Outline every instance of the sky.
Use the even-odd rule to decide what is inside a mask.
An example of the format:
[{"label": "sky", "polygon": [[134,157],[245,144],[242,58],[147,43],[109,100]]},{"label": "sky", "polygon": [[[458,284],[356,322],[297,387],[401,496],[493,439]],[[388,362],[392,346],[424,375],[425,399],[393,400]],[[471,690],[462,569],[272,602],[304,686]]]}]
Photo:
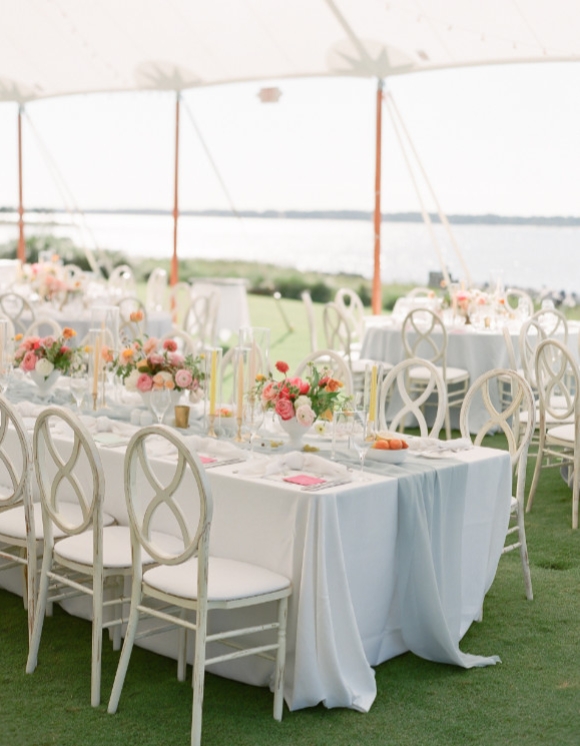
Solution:
[{"label": "sky", "polygon": [[[447,214],[554,215],[580,216],[580,63],[541,63],[425,72],[389,79],[386,84],[394,97],[442,207]],[[229,204],[189,118],[188,110],[193,114],[237,210],[373,210],[374,198],[375,124],[375,80],[325,78],[271,81],[196,89],[185,92],[181,123],[180,200],[181,209],[227,209]],[[37,131],[80,208],[173,208],[174,94],[149,92],[124,94],[96,94],[37,101],[27,106],[34,129],[24,122],[24,206],[65,207],[33,131]],[[419,211],[419,204],[387,114],[383,107],[383,212]],[[0,207],[17,204],[17,105],[0,102]],[[261,104],[257,94],[262,86],[278,86],[283,94],[278,104]],[[434,208],[425,190],[427,208]]]}]

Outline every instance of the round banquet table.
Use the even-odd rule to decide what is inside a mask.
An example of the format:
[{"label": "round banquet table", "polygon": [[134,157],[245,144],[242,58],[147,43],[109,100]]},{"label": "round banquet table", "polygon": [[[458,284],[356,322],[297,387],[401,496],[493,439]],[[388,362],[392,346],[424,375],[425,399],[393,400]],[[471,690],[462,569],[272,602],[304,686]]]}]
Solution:
[{"label": "round banquet table", "polygon": [[[510,367],[505,340],[501,329],[477,329],[470,325],[448,330],[447,366],[466,369],[470,375],[470,385],[482,374],[493,369]],[[379,360],[395,364],[405,359],[400,323],[387,316],[368,317],[360,358]],[[474,402],[470,415],[469,425],[471,433],[476,433],[488,418],[482,403]],[[578,357],[578,336],[580,322],[569,322],[568,346]],[[510,333],[518,367],[520,365],[519,346],[519,329],[513,328]],[[455,407],[451,409],[452,427],[459,428],[459,408]],[[499,407],[499,396],[494,403]]]}]

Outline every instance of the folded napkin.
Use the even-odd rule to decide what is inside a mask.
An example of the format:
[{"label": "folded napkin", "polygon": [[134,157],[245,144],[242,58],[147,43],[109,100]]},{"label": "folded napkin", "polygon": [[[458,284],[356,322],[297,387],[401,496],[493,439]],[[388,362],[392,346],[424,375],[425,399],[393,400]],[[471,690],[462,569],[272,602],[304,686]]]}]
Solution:
[{"label": "folded napkin", "polygon": [[[233,443],[217,440],[214,438],[206,438],[194,435],[184,437],[184,440],[189,448],[194,452],[204,454],[219,459],[246,458],[245,452]],[[165,457],[175,455],[175,448],[168,441],[163,438],[157,437],[148,438],[148,452],[151,457]]]},{"label": "folded napkin", "polygon": [[457,452],[472,449],[473,445],[469,438],[461,438],[453,440],[441,440],[433,438],[423,437],[416,437],[408,439],[409,450],[420,452]]},{"label": "folded napkin", "polygon": [[35,418],[46,408],[46,404],[44,405],[40,404],[36,404],[26,400],[23,400],[16,403],[15,402],[15,406],[23,418]]},{"label": "folded napkin", "polygon": [[263,456],[255,458],[239,469],[239,473],[248,475],[263,476],[270,476],[282,473],[287,470],[303,470],[321,476],[325,476],[346,478],[350,473],[345,465],[330,461],[314,454],[295,451],[290,452],[276,456]]}]

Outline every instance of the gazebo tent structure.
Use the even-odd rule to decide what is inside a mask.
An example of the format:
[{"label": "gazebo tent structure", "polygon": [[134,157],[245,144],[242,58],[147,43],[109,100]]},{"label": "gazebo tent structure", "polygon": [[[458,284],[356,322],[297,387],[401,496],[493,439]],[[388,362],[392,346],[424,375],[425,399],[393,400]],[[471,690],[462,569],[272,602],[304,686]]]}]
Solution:
[{"label": "gazebo tent structure", "polygon": [[[25,103],[31,100],[82,93],[148,90],[171,90],[177,93],[188,88],[246,81],[306,77],[343,76],[377,78],[379,92],[385,77],[455,67],[547,61],[576,61],[580,59],[580,9],[576,0],[353,0],[121,0],[0,0],[0,100]],[[375,188],[375,217],[373,309],[380,308],[380,174],[378,170]],[[173,266],[178,259],[175,227]],[[380,157],[380,128],[376,153]],[[177,200],[173,210],[177,222]]]}]

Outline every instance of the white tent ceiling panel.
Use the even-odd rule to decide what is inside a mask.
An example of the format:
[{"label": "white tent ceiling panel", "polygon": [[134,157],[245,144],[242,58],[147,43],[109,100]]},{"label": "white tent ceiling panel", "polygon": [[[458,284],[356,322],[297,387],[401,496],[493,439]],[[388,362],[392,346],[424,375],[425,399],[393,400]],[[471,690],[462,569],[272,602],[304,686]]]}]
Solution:
[{"label": "white tent ceiling panel", "polygon": [[327,75],[385,76],[446,67],[517,62],[580,59],[580,4],[576,0],[317,0],[0,0],[0,99],[24,100],[75,93],[148,89],[177,90],[198,85],[212,85],[239,81]]}]

